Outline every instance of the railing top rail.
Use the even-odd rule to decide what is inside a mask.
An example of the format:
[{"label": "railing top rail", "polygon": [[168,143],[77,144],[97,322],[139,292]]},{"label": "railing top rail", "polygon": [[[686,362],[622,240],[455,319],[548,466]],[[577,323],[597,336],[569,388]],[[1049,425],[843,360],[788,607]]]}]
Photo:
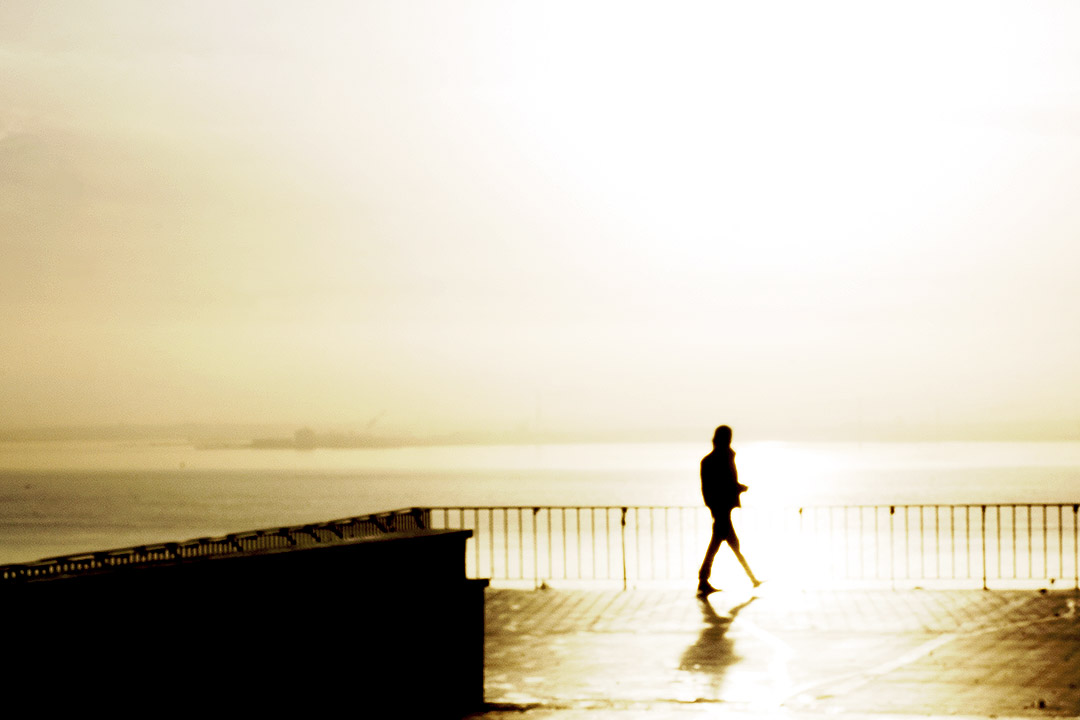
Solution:
[{"label": "railing top rail", "polygon": [[552,505],[538,504],[534,505],[461,505],[427,506],[426,509],[434,511],[467,509],[466,510],[480,509],[517,510],[552,509],[565,509],[569,510],[578,509],[605,509],[614,510],[640,508],[663,509],[699,509],[705,507],[701,505],[604,505],[600,504],[594,505]]},{"label": "railing top rail", "polygon": [[[927,503],[903,502],[868,503],[856,504],[795,504],[785,503],[774,507],[797,510],[822,509],[927,508],[946,508],[1069,507],[1080,511],[1080,502],[1038,502],[1018,501],[1014,502]],[[478,510],[598,510],[645,509],[692,510],[705,509],[705,505],[673,505],[655,504],[635,505],[631,504],[621,505],[602,504],[590,505],[547,505],[543,504],[527,505],[449,505],[427,506],[426,510],[437,511]]]}]

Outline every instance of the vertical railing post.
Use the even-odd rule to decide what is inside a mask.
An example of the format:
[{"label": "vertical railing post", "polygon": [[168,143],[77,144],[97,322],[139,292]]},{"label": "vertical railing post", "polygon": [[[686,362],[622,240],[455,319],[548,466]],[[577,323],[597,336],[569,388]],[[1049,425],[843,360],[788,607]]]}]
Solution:
[{"label": "vertical railing post", "polygon": [[987,577],[986,539],[986,517],[987,505],[981,505],[981,534],[982,556],[982,578],[983,590],[988,590]]},{"label": "vertical railing post", "polygon": [[540,511],[540,507],[534,507],[532,520],[533,530],[534,579],[534,588],[540,588],[540,583],[538,537],[538,516]]},{"label": "vertical railing post", "polygon": [[1033,559],[1034,559],[1032,543],[1032,506],[1028,503],[1027,510],[1027,521],[1028,573],[1029,580],[1034,577],[1033,566]]},{"label": "vertical railing post", "polygon": [[626,527],[628,508],[623,506],[621,509],[620,534],[623,589],[624,591],[628,589],[627,572],[626,545]]},{"label": "vertical railing post", "polygon": [[910,548],[909,525],[909,505],[902,505],[903,510],[904,540],[904,560],[905,580],[910,579],[911,574],[910,567]]},{"label": "vertical railing post", "polygon": [[609,579],[611,570],[610,548],[611,544],[610,521],[610,510],[604,507],[604,526],[605,546],[604,550],[605,560],[605,571],[604,575],[605,579]]},{"label": "vertical railing post", "polygon": [[1072,508],[1074,516],[1074,589],[1080,592],[1080,548],[1078,548],[1078,539],[1080,539],[1080,534],[1078,534],[1078,519],[1080,511],[1080,504],[1073,504]]},{"label": "vertical railing post", "polygon": [[936,579],[940,579],[941,575],[940,522],[940,505],[934,505],[934,525],[935,523],[934,538],[935,568],[935,575]]},{"label": "vertical railing post", "polygon": [[1058,538],[1059,542],[1058,546],[1059,564],[1059,571],[1058,576],[1060,579],[1064,579],[1064,556],[1063,513],[1063,509],[1060,503],[1057,507],[1058,513]]},{"label": "vertical railing post", "polygon": [[880,566],[881,562],[880,537],[880,528],[879,530],[880,521],[879,516],[880,514],[878,506],[872,506],[873,517],[874,521],[874,544],[873,548],[874,552],[874,579],[880,579],[881,575],[881,571]]},{"label": "vertical railing post", "polygon": [[1048,531],[1047,527],[1048,517],[1048,509],[1045,503],[1042,507],[1042,520],[1043,542],[1043,567],[1044,575],[1048,578],[1050,577],[1048,540]]},{"label": "vertical railing post", "polygon": [[1016,505],[1011,505],[1011,524],[1012,546],[1012,562],[1013,566],[1012,579],[1016,579],[1018,572],[1018,563],[1017,559],[1018,545],[1018,541],[1016,525]]},{"label": "vertical railing post", "polygon": [[524,543],[523,514],[523,508],[517,507],[518,525],[518,552],[519,558],[518,579],[525,580],[524,559]]},{"label": "vertical railing post", "polygon": [[566,509],[564,506],[561,511],[562,552],[563,554],[562,562],[564,579],[569,579],[569,574],[567,560],[567,540],[566,517]]},{"label": "vertical railing post", "polygon": [[640,508],[635,506],[635,527],[634,531],[635,537],[635,575],[637,580],[640,581],[643,575],[642,571],[641,558],[640,527],[641,529],[640,514]]},{"label": "vertical railing post", "polygon": [[597,566],[598,562],[597,558],[598,544],[596,538],[596,516],[595,507],[589,507],[590,526],[590,541],[592,549],[591,551],[592,571],[592,579],[597,579]]},{"label": "vertical railing post", "polygon": [[895,506],[889,506],[889,552],[890,584],[895,591],[895,551],[894,524]]},{"label": "vertical railing post", "polygon": [[970,579],[971,575],[970,520],[970,506],[964,505],[964,512],[965,538],[966,562],[966,577]]},{"label": "vertical railing post", "polygon": [[951,561],[950,565],[951,573],[951,577],[953,580],[957,579],[957,573],[956,562],[957,558],[956,553],[955,516],[955,509],[950,505],[949,512],[950,545],[951,553]]},{"label": "vertical railing post", "polygon": [[545,508],[545,514],[547,518],[547,536],[548,554],[547,577],[552,580],[555,576],[554,565],[553,542],[553,533],[552,524],[553,508]]},{"label": "vertical railing post", "polygon": [[1001,545],[1002,541],[1001,516],[1001,504],[995,506],[996,514],[996,537],[997,559],[997,579],[1002,579],[1002,554]]},{"label": "vertical railing post", "polygon": [[860,506],[857,510],[858,514],[858,539],[856,543],[859,555],[859,580],[865,580],[865,563],[863,542],[864,530],[863,510]]},{"label": "vertical railing post", "polygon": [[803,514],[804,510],[801,506],[798,510],[798,541],[797,545],[801,549],[802,555],[801,557],[796,557],[795,560],[805,572],[806,564],[805,560],[806,546],[806,541],[804,533],[804,521]]},{"label": "vertical railing post", "polygon": [[582,553],[581,546],[582,542],[581,521],[581,507],[576,507],[576,521],[575,528],[576,546],[577,568],[577,579],[583,579],[582,562]]}]

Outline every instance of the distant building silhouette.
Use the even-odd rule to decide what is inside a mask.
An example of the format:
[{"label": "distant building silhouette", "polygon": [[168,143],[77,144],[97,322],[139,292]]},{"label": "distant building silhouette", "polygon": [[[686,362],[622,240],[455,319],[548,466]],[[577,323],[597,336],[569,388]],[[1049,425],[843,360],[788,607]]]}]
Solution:
[{"label": "distant building silhouette", "polygon": [[314,449],[317,444],[317,437],[315,432],[309,427],[305,427],[295,431],[294,435],[295,445],[296,449]]}]

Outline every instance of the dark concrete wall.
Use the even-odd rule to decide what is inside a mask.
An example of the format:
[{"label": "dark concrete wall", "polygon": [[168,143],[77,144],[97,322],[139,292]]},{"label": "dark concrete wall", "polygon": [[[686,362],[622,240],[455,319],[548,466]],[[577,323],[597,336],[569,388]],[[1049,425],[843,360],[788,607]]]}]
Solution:
[{"label": "dark concrete wall", "polygon": [[319,547],[166,563],[36,581],[0,588],[0,605],[7,627],[4,654],[13,668],[8,689],[46,695],[65,704],[137,709],[183,708],[187,711],[294,712],[349,708],[362,713],[390,713],[402,717],[459,717],[482,706],[483,697],[483,582],[465,580],[464,549],[468,531],[430,531],[398,534]]}]

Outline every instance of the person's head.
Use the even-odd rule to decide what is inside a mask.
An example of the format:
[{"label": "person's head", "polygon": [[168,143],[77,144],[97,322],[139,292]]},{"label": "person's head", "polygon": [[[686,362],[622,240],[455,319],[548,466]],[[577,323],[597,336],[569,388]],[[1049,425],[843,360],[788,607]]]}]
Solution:
[{"label": "person's head", "polygon": [[717,427],[714,433],[713,442],[714,447],[725,447],[730,445],[732,438],[732,429],[726,425],[722,425]]}]

